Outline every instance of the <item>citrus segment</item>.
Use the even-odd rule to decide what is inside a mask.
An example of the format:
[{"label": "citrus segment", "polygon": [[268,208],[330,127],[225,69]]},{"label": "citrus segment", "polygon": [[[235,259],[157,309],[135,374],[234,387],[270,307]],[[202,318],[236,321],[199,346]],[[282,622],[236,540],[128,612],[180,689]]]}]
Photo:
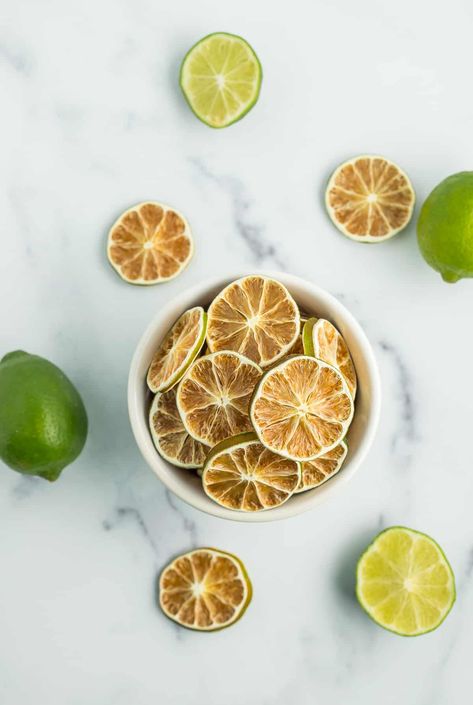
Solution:
[{"label": "citrus segment", "polygon": [[[306,344],[306,354],[310,354],[326,362],[339,369],[347,382],[350,392],[354,398],[356,394],[357,384],[356,374],[353,362],[347,345],[344,339],[332,323],[324,319],[318,319],[311,327],[306,324],[310,338],[309,346]],[[306,336],[306,328],[304,328],[304,336]],[[309,348],[313,352],[307,352]]]},{"label": "citrus segment", "polygon": [[301,461],[314,459],[338,445],[345,435],[353,417],[354,405],[347,384],[339,370],[318,359],[306,356],[295,356],[289,358],[266,372],[257,387],[251,401],[250,414],[256,432],[261,442],[270,449],[286,457]]},{"label": "citrus segment", "polygon": [[239,36],[221,32],[206,36],[191,48],[183,60],[180,75],[180,84],[185,97],[196,116],[209,126],[216,128],[226,127],[243,117],[256,102],[259,94],[262,76],[261,66],[255,53],[249,44]]},{"label": "citrus segment", "polygon": [[438,627],[450,610],[455,600],[455,584],[453,572],[442,550],[434,540],[425,534],[403,527],[392,527],[380,533],[360,558],[357,568],[357,596],[361,605],[377,624],[400,635],[409,636],[421,635]]},{"label": "citrus segment", "polygon": [[193,240],[188,222],[181,214],[167,206],[156,202],[146,202],[137,205],[124,212],[113,225],[109,233],[107,251],[109,261],[121,277],[129,283],[146,285],[164,282],[176,276],[185,268],[193,254]]},{"label": "citrus segment", "polygon": [[209,497],[226,508],[248,512],[267,510],[279,506],[289,499],[299,485],[301,474],[299,463],[280,456],[267,449],[259,441],[255,433],[245,433],[225,440],[212,449],[205,464],[202,478],[204,490]]},{"label": "citrus segment", "polygon": [[195,307],[183,313],[167,334],[155,353],[148,371],[147,383],[152,392],[166,391],[176,384],[184,374],[186,370],[198,354],[205,341],[206,322],[207,318],[202,307]]},{"label": "citrus segment", "polygon": [[208,449],[189,435],[182,422],[176,403],[176,388],[172,389],[166,392],[156,394],[150,410],[149,420],[151,433],[156,448],[162,457],[173,465],[186,468],[199,468],[203,465]]},{"label": "citrus segment", "polygon": [[346,444],[343,441],[330,451],[311,461],[306,461],[301,464],[301,480],[296,492],[301,492],[312,489],[321,485],[335,475],[340,469],[345,459],[348,449]]},{"label": "citrus segment", "polygon": [[252,429],[248,411],[250,399],[256,384],[261,376],[261,370],[255,363],[239,354],[225,351],[211,354],[197,359],[188,371],[178,388],[177,395],[177,405],[185,427],[189,434],[205,445],[212,446],[229,437]]},{"label": "citrus segment", "polygon": [[224,628],[236,622],[243,614],[251,600],[252,594],[252,586],[243,564],[237,557],[216,549],[201,548],[179,556],[162,571],[159,582],[159,600],[162,610],[168,617],[182,626],[201,631],[211,631]]},{"label": "citrus segment", "polygon": [[298,308],[294,300],[285,287],[275,280],[258,275],[253,275],[242,278],[230,284],[214,299],[208,310],[207,342],[211,351],[232,350],[241,353],[263,367],[268,366],[288,353],[296,342],[300,331],[300,318]]},{"label": "citrus segment", "polygon": [[326,192],[326,206],[330,217],[338,229],[349,238],[363,242],[378,242],[388,239],[406,227],[412,217],[415,200],[415,194],[408,176],[394,163],[382,157],[376,156],[359,156],[340,165],[330,178]]}]

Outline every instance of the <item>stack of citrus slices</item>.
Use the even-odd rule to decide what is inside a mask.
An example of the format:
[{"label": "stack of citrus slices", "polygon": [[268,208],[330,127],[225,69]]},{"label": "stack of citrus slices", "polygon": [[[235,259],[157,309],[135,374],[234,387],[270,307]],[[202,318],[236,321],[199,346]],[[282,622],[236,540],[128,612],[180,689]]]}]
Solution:
[{"label": "stack of citrus slices", "polygon": [[348,450],[344,440],[353,417],[357,382],[354,365],[345,340],[331,322],[302,312],[285,286],[270,277],[250,275],[229,284],[216,296],[207,309],[197,306],[183,313],[159,345],[150,364],[147,379],[149,389],[154,393],[149,419],[152,438],[160,455],[174,466],[197,469],[207,496],[228,509],[247,512],[267,510],[283,504],[294,494],[317,488],[340,471]]}]

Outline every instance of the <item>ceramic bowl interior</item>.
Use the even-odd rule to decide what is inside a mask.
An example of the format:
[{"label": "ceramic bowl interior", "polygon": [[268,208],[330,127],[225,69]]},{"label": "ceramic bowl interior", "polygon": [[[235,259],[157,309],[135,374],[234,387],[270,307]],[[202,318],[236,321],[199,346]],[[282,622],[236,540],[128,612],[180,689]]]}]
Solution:
[{"label": "ceramic bowl interior", "polygon": [[293,496],[280,507],[266,511],[249,513],[233,511],[220,506],[205,495],[196,472],[172,466],[160,457],[153,444],[148,425],[148,417],[152,396],[146,385],[146,374],[155,350],[166,333],[182,312],[195,305],[207,306],[215,295],[232,281],[248,273],[215,279],[198,285],[185,291],[168,304],[150,323],[137,346],[130,368],[128,388],[128,403],[131,425],[137,443],[144,458],[150,467],[170,491],[192,506],[214,516],[237,521],[252,522],[272,521],[296,515],[311,509],[337,492],[357,472],[371,445],[376,431],[380,408],[380,385],[377,364],[370,344],[362,328],[352,315],[336,298],[317,286],[294,276],[279,272],[257,272],[278,280],[287,287],[301,308],[312,315],[330,320],[339,330],[347,342],[355,365],[358,381],[354,418],[347,436],[349,451],[343,467],[334,477],[318,488]]}]

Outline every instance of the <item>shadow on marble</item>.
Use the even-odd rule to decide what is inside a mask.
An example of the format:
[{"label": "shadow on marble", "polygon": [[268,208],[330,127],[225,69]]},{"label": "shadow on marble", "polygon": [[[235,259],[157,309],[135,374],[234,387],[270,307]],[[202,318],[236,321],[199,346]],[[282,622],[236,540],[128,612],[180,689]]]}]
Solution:
[{"label": "shadow on marble", "polygon": [[339,596],[343,599],[345,603],[358,609],[358,604],[355,591],[356,585],[356,569],[357,563],[362,553],[372,541],[375,536],[381,531],[380,521],[376,525],[361,531],[348,542],[337,558],[334,573],[334,586]]}]

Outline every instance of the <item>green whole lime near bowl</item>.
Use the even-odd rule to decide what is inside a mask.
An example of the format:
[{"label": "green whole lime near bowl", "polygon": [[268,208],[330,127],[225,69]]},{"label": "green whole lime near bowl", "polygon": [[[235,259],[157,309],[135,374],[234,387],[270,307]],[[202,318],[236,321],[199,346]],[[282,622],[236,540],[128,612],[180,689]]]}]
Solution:
[{"label": "green whole lime near bowl", "polygon": [[44,358],[21,351],[14,351],[4,356],[0,363],[0,457],[10,468],[24,474],[40,476],[50,481],[56,480],[63,469],[80,454],[87,436],[87,415],[81,398],[75,387],[61,370]]},{"label": "green whole lime near bowl", "polygon": [[473,171],[465,171],[450,176],[437,185],[424,202],[417,224],[418,241],[421,252],[427,263],[440,273],[445,282],[456,283],[459,279],[473,277]]}]

